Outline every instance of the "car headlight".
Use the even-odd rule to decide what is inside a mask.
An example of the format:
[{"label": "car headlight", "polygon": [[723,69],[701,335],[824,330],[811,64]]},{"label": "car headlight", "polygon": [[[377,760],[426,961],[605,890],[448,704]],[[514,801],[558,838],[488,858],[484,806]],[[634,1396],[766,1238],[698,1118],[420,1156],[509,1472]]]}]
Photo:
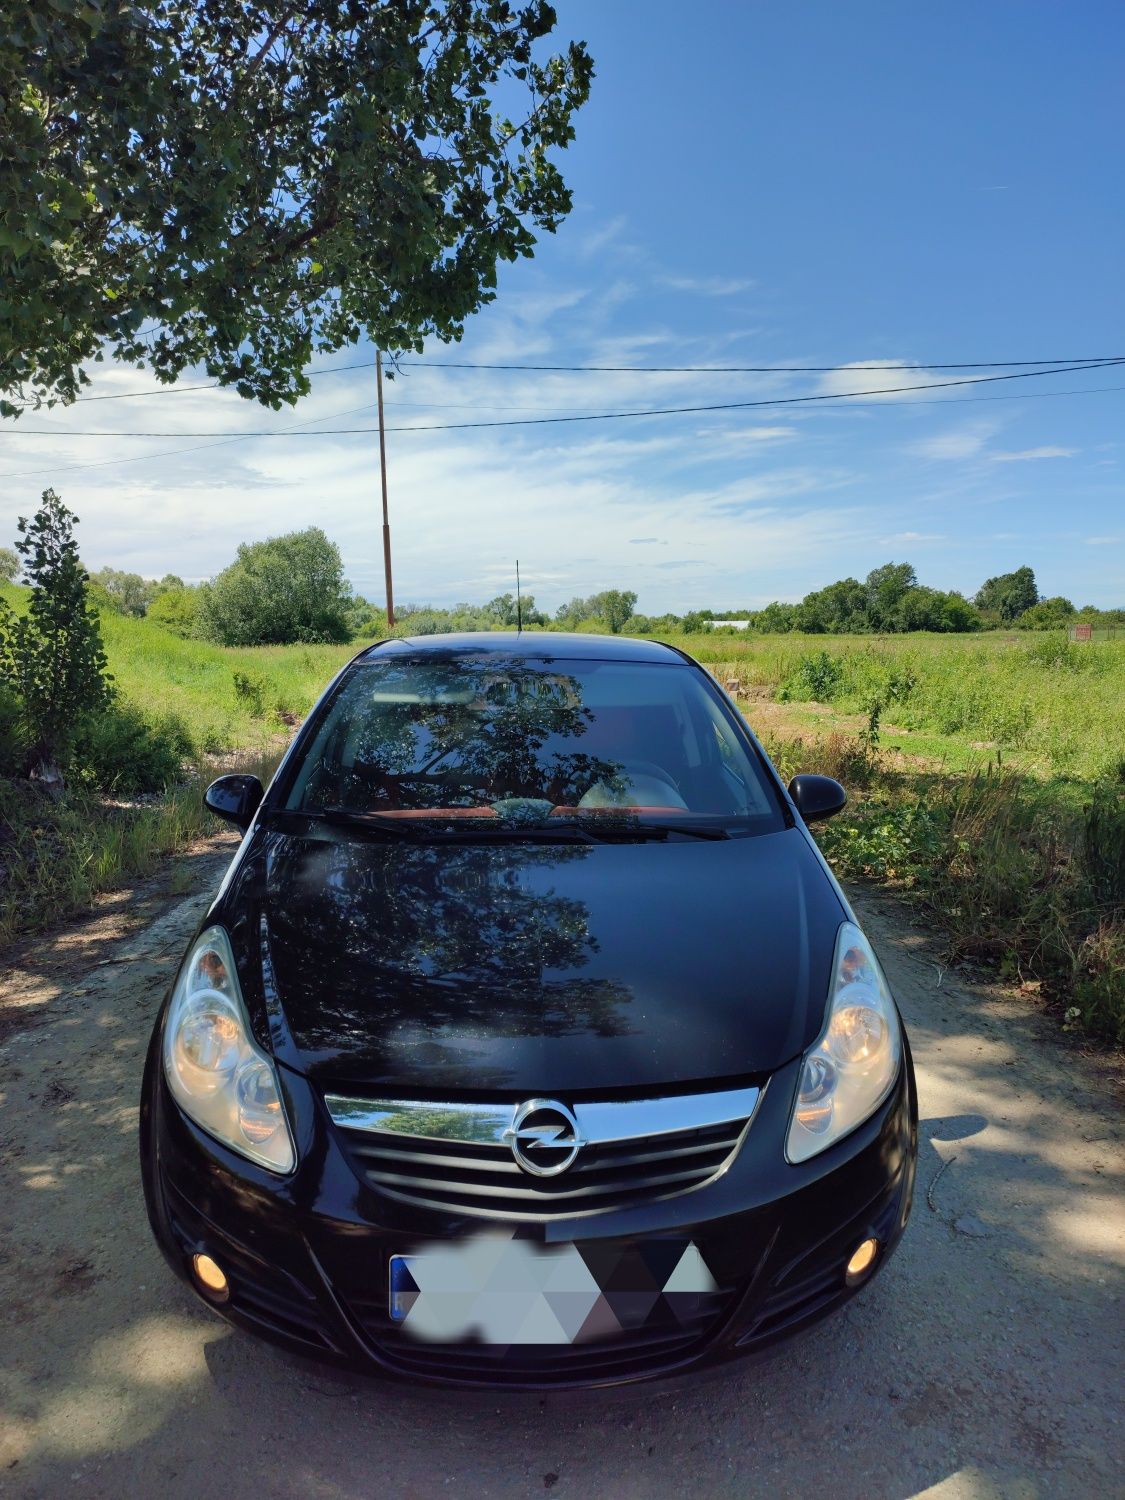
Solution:
[{"label": "car headlight", "polygon": [[277,1173],[290,1173],[295,1163],[295,1152],[280,1096],[273,1063],[252,1040],[241,996],[229,940],[221,926],[208,928],[196,942],[176,984],[165,1025],[163,1055],[166,1077],[178,1105],[202,1128],[239,1153]]},{"label": "car headlight", "polygon": [[804,1057],[799,1087],[786,1142],[786,1157],[790,1163],[803,1162],[837,1142],[871,1115],[887,1095],[898,1072],[902,1049],[901,1027],[886,981],[868,940],[856,925],[846,921],[840,928],[835,948],[827,1022],[819,1039]]}]

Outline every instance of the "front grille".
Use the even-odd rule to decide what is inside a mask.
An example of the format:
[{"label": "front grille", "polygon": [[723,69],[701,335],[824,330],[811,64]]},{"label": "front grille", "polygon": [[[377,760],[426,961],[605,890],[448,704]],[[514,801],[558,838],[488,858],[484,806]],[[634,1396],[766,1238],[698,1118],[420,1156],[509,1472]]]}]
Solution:
[{"label": "front grille", "polygon": [[362,1178],[382,1193],[405,1202],[452,1213],[507,1220],[535,1221],[605,1212],[640,1202],[673,1196],[702,1186],[723,1170],[736,1153],[749,1120],[745,1118],[716,1125],[624,1140],[589,1142],[571,1167],[556,1177],[535,1177],[521,1170],[507,1146],[344,1129],[340,1132]]},{"label": "front grille", "polygon": [[382,1357],[403,1373],[450,1380],[504,1384],[564,1384],[581,1381],[618,1379],[681,1363],[700,1351],[718,1326],[732,1298],[727,1288],[701,1298],[698,1310],[690,1316],[652,1318],[638,1327],[625,1328],[612,1337],[570,1344],[501,1346],[476,1342],[458,1344],[426,1343],[413,1338],[389,1316],[386,1299],[348,1298],[351,1313],[377,1346]]}]

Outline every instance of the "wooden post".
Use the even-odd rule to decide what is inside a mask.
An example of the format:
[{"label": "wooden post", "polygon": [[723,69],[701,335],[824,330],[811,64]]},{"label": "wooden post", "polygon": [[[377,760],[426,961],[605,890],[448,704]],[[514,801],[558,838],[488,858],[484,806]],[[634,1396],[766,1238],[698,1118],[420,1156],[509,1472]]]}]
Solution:
[{"label": "wooden post", "polygon": [[383,538],[387,623],[392,628],[395,624],[392,579],[391,546],[388,506],[383,395],[382,379],[381,354],[377,349],[376,358],[376,369],[382,501]]}]

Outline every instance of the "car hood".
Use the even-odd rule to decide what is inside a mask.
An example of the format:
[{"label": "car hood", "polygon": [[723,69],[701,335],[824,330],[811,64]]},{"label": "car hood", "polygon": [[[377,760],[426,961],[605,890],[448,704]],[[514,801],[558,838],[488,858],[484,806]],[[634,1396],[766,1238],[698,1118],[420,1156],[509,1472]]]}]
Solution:
[{"label": "car hood", "polygon": [[354,1085],[410,1096],[505,1090],[526,1096],[683,1085],[771,1072],[811,1043],[823,1021],[835,935],[845,913],[829,878],[799,828],[721,841],[583,845],[390,843],[326,830],[314,837],[264,832],[231,893],[262,957],[263,997],[277,1054],[324,1086]]}]

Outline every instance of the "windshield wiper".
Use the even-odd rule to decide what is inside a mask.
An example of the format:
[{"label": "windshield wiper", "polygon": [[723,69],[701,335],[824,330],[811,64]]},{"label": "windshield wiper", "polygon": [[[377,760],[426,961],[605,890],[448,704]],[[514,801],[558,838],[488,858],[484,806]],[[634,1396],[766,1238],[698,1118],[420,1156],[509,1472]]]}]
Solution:
[{"label": "windshield wiper", "polygon": [[334,826],[361,829],[372,833],[389,835],[396,838],[411,839],[417,836],[415,829],[401,819],[388,817],[376,813],[356,811],[339,807],[305,809],[291,808],[276,808],[272,816],[276,820],[287,820],[320,822]]},{"label": "windshield wiper", "polygon": [[723,826],[706,823],[682,822],[657,823],[641,822],[602,822],[593,820],[588,824],[574,824],[588,830],[592,839],[601,842],[641,842],[674,840],[676,836],[707,841],[725,840],[731,837],[729,830]]},{"label": "windshield wiper", "polygon": [[521,842],[587,844],[597,841],[580,828],[570,825],[506,825],[493,819],[443,820],[439,815],[413,819],[330,806],[330,808],[278,810],[291,818],[311,820],[378,836],[385,835],[402,840],[433,844]]},{"label": "windshield wiper", "polygon": [[615,821],[568,819],[553,819],[539,823],[507,823],[494,819],[443,820],[439,815],[414,819],[331,806],[312,810],[279,809],[278,813],[299,819],[309,819],[373,834],[426,843],[496,843],[519,842],[563,844],[584,844],[674,841],[678,837],[708,841],[727,840],[732,834],[722,825],[678,821],[666,824],[623,820]]}]

